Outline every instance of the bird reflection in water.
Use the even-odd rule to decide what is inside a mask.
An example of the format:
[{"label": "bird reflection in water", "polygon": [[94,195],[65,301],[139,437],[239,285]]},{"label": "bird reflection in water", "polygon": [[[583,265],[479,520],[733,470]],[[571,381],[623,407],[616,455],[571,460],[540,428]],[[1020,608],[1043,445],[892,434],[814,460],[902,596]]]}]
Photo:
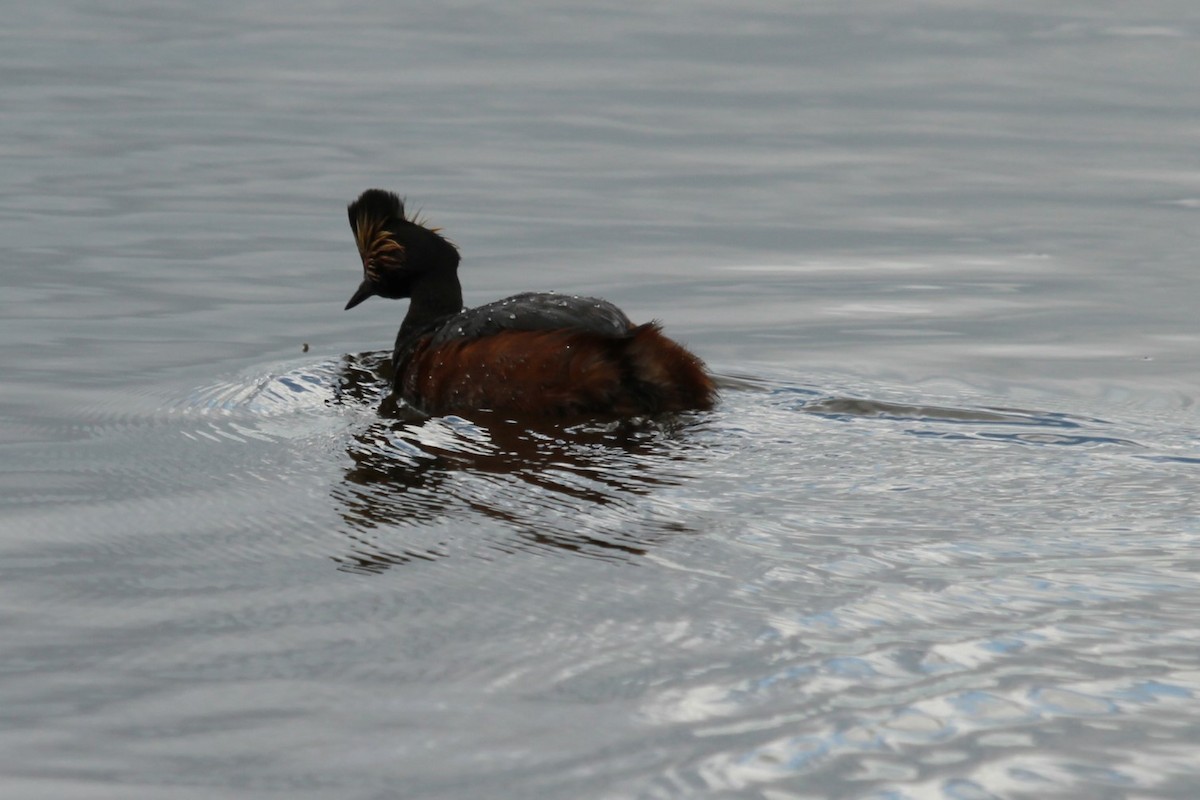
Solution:
[{"label": "bird reflection in water", "polygon": [[642,555],[660,539],[690,529],[644,499],[657,488],[678,484],[695,465],[676,432],[688,422],[686,416],[660,420],[533,424],[479,411],[470,421],[454,416],[429,418],[384,396],[391,364],[385,353],[347,357],[332,403],[380,408],[379,419],[351,438],[347,450],[352,464],[333,491],[353,545],[348,553],[334,558],[344,572],[379,573],[394,566],[446,557],[460,537],[482,537],[484,547],[499,552],[549,550],[605,559],[628,560]]}]

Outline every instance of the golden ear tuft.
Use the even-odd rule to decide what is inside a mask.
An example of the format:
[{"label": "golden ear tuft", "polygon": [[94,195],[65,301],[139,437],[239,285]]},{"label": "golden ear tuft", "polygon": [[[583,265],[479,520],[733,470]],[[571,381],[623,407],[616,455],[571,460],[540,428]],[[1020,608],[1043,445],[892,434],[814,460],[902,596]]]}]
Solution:
[{"label": "golden ear tuft", "polygon": [[359,218],[354,233],[366,277],[374,282],[380,279],[380,272],[401,267],[405,260],[405,247],[393,239],[393,232],[387,228],[385,222],[376,218]]},{"label": "golden ear tuft", "polygon": [[396,227],[405,222],[403,202],[396,194],[378,189],[371,189],[362,193],[359,198],[348,206],[349,220],[367,279],[373,281],[379,281],[381,272],[398,268],[405,262],[405,248],[394,238]]}]

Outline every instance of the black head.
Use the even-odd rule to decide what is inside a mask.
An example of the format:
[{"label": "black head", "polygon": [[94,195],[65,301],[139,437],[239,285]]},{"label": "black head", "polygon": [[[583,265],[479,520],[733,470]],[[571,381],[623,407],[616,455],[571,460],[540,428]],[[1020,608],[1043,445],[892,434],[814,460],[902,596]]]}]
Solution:
[{"label": "black head", "polygon": [[369,189],[348,206],[348,218],[363,265],[364,279],[345,308],[350,309],[373,295],[394,299],[412,297],[423,285],[431,289],[452,286],[457,298],[447,298],[448,303],[461,305],[461,295],[456,274],[459,258],[456,248],[439,234],[437,229],[424,227],[418,220],[406,220],[403,202],[396,194],[379,189]]}]

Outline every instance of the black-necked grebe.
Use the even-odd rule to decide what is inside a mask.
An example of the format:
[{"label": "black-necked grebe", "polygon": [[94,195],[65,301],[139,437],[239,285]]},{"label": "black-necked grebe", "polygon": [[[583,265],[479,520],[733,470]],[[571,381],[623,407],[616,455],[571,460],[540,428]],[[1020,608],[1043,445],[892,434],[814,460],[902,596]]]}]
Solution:
[{"label": "black-necked grebe", "polygon": [[605,300],[548,293],[526,293],[463,311],[458,250],[435,229],[406,218],[402,201],[393,193],[371,188],[348,206],[348,216],[363,264],[364,280],[346,306],[347,310],[373,295],[411,301],[398,333],[393,356],[395,394],[428,415],[479,410],[534,416],[614,415],[627,416],[712,408],[716,393],[715,384],[698,357],[662,334],[657,323],[634,325],[620,309]]}]

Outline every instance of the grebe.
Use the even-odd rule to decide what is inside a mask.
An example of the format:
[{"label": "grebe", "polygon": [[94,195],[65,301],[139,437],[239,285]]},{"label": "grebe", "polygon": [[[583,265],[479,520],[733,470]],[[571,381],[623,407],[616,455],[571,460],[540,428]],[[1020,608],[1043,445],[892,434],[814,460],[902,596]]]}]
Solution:
[{"label": "grebe", "polygon": [[456,246],[418,220],[406,218],[403,203],[397,194],[370,188],[347,208],[364,272],[363,281],[345,308],[351,309],[372,295],[396,299],[409,298],[410,304],[397,335],[393,357],[393,392],[424,413],[434,415],[482,410],[537,417],[600,416],[631,416],[712,408],[717,387],[699,359],[682,346],[663,335],[657,322],[635,325],[619,308],[605,300],[552,293],[524,293],[464,311],[457,269],[460,259]]}]

